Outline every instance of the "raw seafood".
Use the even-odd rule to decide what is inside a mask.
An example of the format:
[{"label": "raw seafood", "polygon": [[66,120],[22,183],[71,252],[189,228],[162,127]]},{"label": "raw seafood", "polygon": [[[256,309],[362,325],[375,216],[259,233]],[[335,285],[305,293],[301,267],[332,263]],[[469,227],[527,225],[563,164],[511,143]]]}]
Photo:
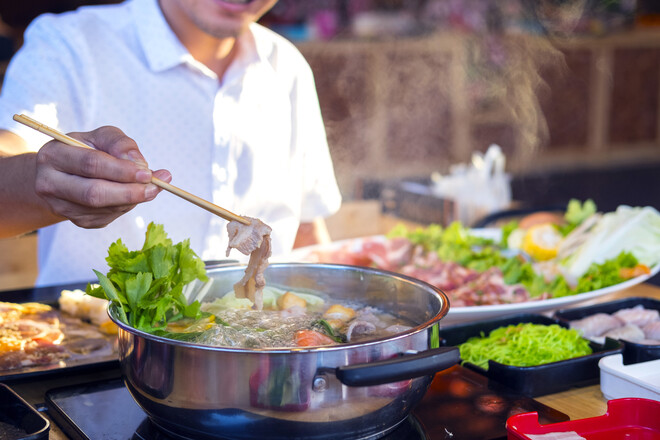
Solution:
[{"label": "raw seafood", "polygon": [[644,331],[635,324],[626,324],[626,325],[611,330],[607,332],[602,336],[609,337],[615,339],[628,340],[626,341],[637,342],[643,340],[645,337]]},{"label": "raw seafood", "polygon": [[645,309],[641,304],[634,307],[620,310],[614,313],[615,317],[628,324],[633,324],[642,327],[651,322],[660,320],[660,311],[653,309]]},{"label": "raw seafood", "polygon": [[598,313],[579,320],[571,321],[570,323],[570,327],[579,330],[584,337],[588,338],[600,336],[607,332],[623,325],[622,321],[611,315],[604,313]]},{"label": "raw seafood", "polygon": [[660,341],[660,320],[653,322],[644,325],[643,329],[646,339]]},{"label": "raw seafood", "polygon": [[605,337],[630,341],[642,344],[660,344],[660,312],[656,309],[645,308],[642,304],[632,307],[621,309],[611,314],[605,313],[597,313],[569,322],[570,327],[579,330],[584,337],[600,342]]},{"label": "raw seafood", "polygon": [[268,266],[268,259],[271,254],[271,228],[258,219],[246,217],[250,221],[250,225],[246,225],[237,221],[228,222],[227,228],[229,235],[229,243],[226,253],[228,257],[232,248],[250,257],[243,278],[233,286],[237,298],[247,298],[251,300],[257,310],[261,310],[263,306],[263,298],[262,294],[265,283],[264,272]]}]

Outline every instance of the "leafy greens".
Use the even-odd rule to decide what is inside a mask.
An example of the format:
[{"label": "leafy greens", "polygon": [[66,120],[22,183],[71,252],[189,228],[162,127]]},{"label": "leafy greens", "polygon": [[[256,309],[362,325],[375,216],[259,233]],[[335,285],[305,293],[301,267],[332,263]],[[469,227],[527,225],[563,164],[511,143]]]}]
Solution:
[{"label": "leafy greens", "polygon": [[189,304],[183,292],[184,286],[196,279],[208,281],[204,263],[190,247],[189,240],[174,244],[168,237],[162,225],[150,223],[147,229],[144,245],[140,251],[129,251],[120,239],[110,245],[106,260],[111,270],[105,275],[95,270],[100,286],[87,285],[86,293],[92,296],[109,300],[116,309],[119,318],[125,323],[139,330],[154,333],[162,333],[167,323],[184,318],[198,319],[204,316],[198,301]]},{"label": "leafy greens", "polygon": [[516,325],[503,326],[492,331],[486,336],[483,332],[480,337],[475,336],[470,338],[465,342],[459,345],[460,356],[463,361],[471,363],[487,370],[489,359],[502,364],[521,367],[540,365],[591,354],[593,351],[587,340],[583,338],[577,330],[564,328],[556,324],[547,325],[530,323],[520,323]]},{"label": "leafy greens", "polygon": [[575,285],[571,286],[564,276],[559,275],[548,281],[545,276],[534,269],[533,263],[520,256],[504,252],[507,248],[500,242],[473,235],[470,230],[457,221],[445,228],[436,224],[410,230],[404,225],[398,225],[389,232],[388,237],[405,237],[414,244],[422,246],[426,251],[436,252],[439,258],[444,261],[457,263],[464,267],[480,272],[496,267],[500,269],[505,283],[509,285],[520,284],[526,288],[532,297],[538,297],[544,294],[549,294],[553,297],[562,297],[595,290],[620,283],[625,280],[620,274],[622,268],[634,268],[639,262],[632,253],[623,251],[609,260],[601,263],[592,263],[587,272],[578,278]]}]

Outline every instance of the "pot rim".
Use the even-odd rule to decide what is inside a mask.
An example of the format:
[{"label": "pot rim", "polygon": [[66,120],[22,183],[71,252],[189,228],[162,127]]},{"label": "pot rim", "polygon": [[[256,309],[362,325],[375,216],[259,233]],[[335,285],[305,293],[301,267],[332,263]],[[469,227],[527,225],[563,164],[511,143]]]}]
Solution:
[{"label": "pot rim", "polygon": [[[290,263],[273,263],[268,267],[293,267],[298,266],[313,267],[321,269],[326,268],[333,270],[346,269],[353,270],[357,269],[364,272],[390,276],[410,284],[418,285],[426,289],[428,294],[437,297],[441,304],[440,310],[429,320],[410,329],[392,336],[379,338],[359,343],[343,343],[338,345],[311,347],[277,347],[255,348],[227,347],[195,343],[177,340],[151,334],[134,328],[118,319],[114,314],[115,306],[111,301],[108,305],[107,312],[111,320],[122,330],[145,339],[172,345],[209,351],[245,353],[291,353],[328,352],[376,345],[408,337],[426,330],[436,324],[448,313],[450,306],[448,297],[442,290],[424,281],[405,275],[385,270],[359,266],[341,264],[319,263],[308,263],[292,262]],[[210,267],[207,269],[221,271],[247,266],[244,264],[231,264],[215,267]]]}]

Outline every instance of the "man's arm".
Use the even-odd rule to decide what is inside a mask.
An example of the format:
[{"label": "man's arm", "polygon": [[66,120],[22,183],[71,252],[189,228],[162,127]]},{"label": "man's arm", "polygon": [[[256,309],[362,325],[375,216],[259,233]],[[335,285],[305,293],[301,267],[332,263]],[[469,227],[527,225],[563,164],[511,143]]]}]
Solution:
[{"label": "man's arm", "polygon": [[[104,127],[90,132],[71,134],[76,138],[96,148],[96,150],[68,146],[57,141],[50,141],[36,153],[28,152],[22,139],[12,133],[0,130],[0,225],[0,238],[18,235],[67,219],[84,228],[102,228],[139,203],[153,199],[161,190],[150,182],[152,174],[134,141],[123,134],[118,128]],[[161,170],[153,174],[168,182],[172,179],[169,171]]]},{"label": "man's arm", "polygon": [[0,238],[23,234],[60,220],[54,216],[47,208],[41,199],[37,197],[34,188],[36,164],[36,154],[27,152],[25,143],[22,138],[8,131],[0,130],[0,203],[3,207],[0,211]]}]

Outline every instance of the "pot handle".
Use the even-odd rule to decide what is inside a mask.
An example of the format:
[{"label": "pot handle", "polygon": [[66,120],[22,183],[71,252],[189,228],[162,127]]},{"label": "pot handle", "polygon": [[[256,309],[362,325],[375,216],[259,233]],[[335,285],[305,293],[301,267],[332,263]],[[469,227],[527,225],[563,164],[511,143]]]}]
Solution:
[{"label": "pot handle", "polygon": [[335,368],[335,375],[344,385],[353,386],[369,386],[386,384],[433,374],[437,372],[448,368],[458,363],[460,359],[458,347],[441,347],[414,354],[400,356],[393,358],[372,362],[343,366]]}]

